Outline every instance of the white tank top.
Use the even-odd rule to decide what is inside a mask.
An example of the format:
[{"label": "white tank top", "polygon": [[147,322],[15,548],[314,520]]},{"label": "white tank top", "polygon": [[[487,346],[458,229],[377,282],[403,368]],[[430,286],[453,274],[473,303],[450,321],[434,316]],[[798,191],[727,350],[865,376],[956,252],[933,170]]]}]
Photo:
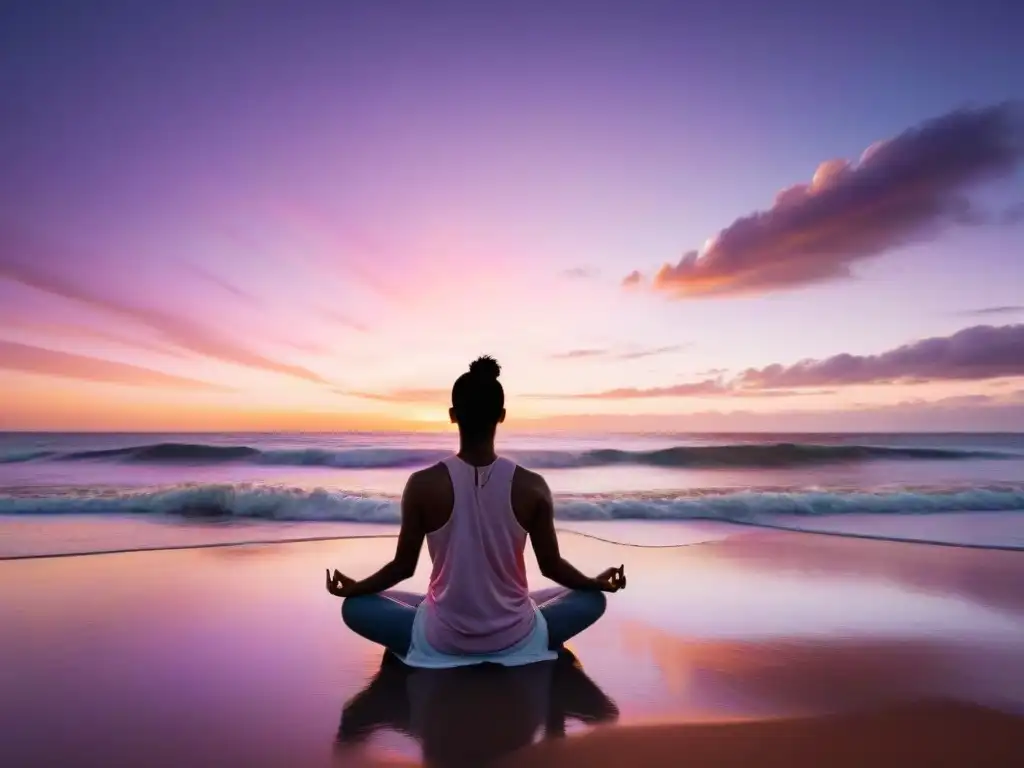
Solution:
[{"label": "white tank top", "polygon": [[529,594],[524,557],[527,534],[516,518],[511,503],[511,491],[516,465],[503,457],[484,467],[474,467],[454,455],[444,462],[451,478],[455,501],[448,522],[426,537],[433,566],[427,596],[418,609],[407,663],[416,666],[447,666],[484,661],[512,664],[522,664],[556,657],[547,648],[547,626]]}]

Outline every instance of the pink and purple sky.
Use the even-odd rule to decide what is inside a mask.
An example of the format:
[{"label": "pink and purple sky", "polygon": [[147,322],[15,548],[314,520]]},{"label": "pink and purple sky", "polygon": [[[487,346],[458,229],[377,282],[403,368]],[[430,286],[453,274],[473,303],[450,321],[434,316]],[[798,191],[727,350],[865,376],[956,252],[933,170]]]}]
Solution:
[{"label": "pink and purple sky", "polygon": [[200,2],[158,3],[14,1],[0,11],[0,428],[68,430],[318,429],[437,428],[444,424],[450,382],[480,353],[502,362],[512,428],[650,430],[1024,430],[1024,45],[1024,5],[1002,2],[844,2],[702,3]]}]

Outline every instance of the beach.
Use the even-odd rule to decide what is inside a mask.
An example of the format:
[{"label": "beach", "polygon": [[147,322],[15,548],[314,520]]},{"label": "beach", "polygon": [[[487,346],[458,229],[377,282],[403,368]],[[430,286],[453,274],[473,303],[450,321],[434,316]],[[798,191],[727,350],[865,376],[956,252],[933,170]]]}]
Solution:
[{"label": "beach", "polygon": [[[502,450],[545,475],[553,490],[562,553],[587,573],[625,564],[629,588],[611,597],[605,617],[573,641],[560,661],[524,670],[427,673],[388,663],[380,650],[344,628],[339,602],[323,589],[325,567],[360,579],[393,555],[402,487],[410,472],[448,454],[450,436],[395,434],[10,434],[0,435],[0,682],[0,765],[164,766],[631,765],[1020,765],[1024,758],[1024,436],[1004,434],[910,435],[509,435]],[[430,563],[425,552],[403,589],[425,590]],[[531,588],[548,587],[527,550]]]},{"label": "beach", "polygon": [[[620,765],[867,765],[1020,765],[1024,757],[1024,559],[1018,552],[866,540],[736,527],[733,533],[697,531],[681,546],[630,546],[563,531],[563,552],[586,571],[624,563],[630,578],[626,592],[612,596],[604,619],[570,643],[571,657],[525,674],[458,678],[383,665],[380,650],[345,630],[338,601],[322,589],[323,568],[338,567],[355,576],[365,576],[388,558],[395,543],[384,529],[367,526],[376,537],[0,561],[0,624],[4,629],[0,718],[5,723],[0,765]],[[152,523],[154,546],[190,531],[195,540],[209,540],[213,525]],[[426,587],[427,557],[403,588]],[[645,523],[635,521],[620,539],[643,540]],[[530,559],[531,586],[546,585]],[[106,538],[122,523],[108,519]]]},{"label": "beach", "polygon": [[1024,2],[708,2],[98,2],[0,1],[0,768],[395,768],[1024,767]]}]

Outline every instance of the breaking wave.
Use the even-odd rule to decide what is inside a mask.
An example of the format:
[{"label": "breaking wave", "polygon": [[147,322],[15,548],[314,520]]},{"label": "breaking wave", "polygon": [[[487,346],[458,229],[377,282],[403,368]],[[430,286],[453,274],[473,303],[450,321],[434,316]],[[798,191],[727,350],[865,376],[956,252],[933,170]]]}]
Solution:
[{"label": "breaking wave", "polygon": [[[932,491],[912,490],[869,492],[850,492],[806,490],[781,491],[697,492],[682,495],[652,494],[567,496],[556,499],[556,517],[563,520],[716,520],[726,522],[768,524],[775,515],[819,516],[864,513],[911,515],[946,512],[1024,511],[1024,485]],[[394,523],[399,521],[399,500],[393,497],[361,495],[342,491],[253,484],[222,484],[218,485],[185,485],[143,490],[79,489],[13,492],[0,495],[0,514],[137,514],[199,519],[246,519],[292,521],[332,521]]]},{"label": "breaking wave", "polygon": [[[642,465],[673,468],[777,468],[892,460],[944,461],[1021,458],[1018,454],[989,451],[919,447],[892,447],[869,445],[826,445],[803,443],[774,443],[695,446],[682,446],[646,451],[607,449],[584,451],[509,451],[509,457],[526,466],[538,469],[551,469],[621,465]],[[311,448],[305,449],[262,449],[245,445],[225,445],[164,442],[128,447],[70,452],[44,451],[19,452],[0,457],[0,463],[55,461],[82,461],[150,464],[179,464],[204,465],[236,463],[275,466],[344,468],[348,469],[403,468],[425,466],[445,458],[450,452],[431,449],[367,448],[339,450]]]}]

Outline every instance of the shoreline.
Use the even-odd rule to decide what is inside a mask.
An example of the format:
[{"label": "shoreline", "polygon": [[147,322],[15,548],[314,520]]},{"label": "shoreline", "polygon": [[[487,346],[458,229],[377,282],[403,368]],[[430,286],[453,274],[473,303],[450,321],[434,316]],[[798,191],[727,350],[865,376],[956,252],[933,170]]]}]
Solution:
[{"label": "shoreline", "polygon": [[[268,520],[254,517],[190,518],[171,515],[123,513],[11,514],[0,514],[0,533],[5,535],[5,548],[0,548],[0,562],[228,547],[394,538],[398,533],[398,524],[388,522],[358,521]],[[766,521],[743,521],[695,518],[675,519],[555,520],[558,534],[584,537],[618,546],[655,549],[691,546],[745,535],[769,533],[996,552],[1024,552],[1024,543],[990,543],[916,538],[840,529],[798,527]],[[945,521],[953,518],[974,524],[978,519],[1014,522],[1016,527],[1024,529],[1024,511],[932,513]],[[891,517],[880,513],[851,516],[837,515],[805,518],[808,524],[875,524],[892,522]],[[89,529],[97,531],[92,549],[55,549],[50,542],[88,539]],[[129,531],[137,535],[121,547],[103,543],[110,540],[120,541]],[[282,529],[305,529],[309,535],[281,536]],[[263,532],[253,537],[230,535],[247,529]],[[1008,533],[1013,539],[1018,537],[1015,529]],[[103,528],[112,533],[105,537]]]}]

